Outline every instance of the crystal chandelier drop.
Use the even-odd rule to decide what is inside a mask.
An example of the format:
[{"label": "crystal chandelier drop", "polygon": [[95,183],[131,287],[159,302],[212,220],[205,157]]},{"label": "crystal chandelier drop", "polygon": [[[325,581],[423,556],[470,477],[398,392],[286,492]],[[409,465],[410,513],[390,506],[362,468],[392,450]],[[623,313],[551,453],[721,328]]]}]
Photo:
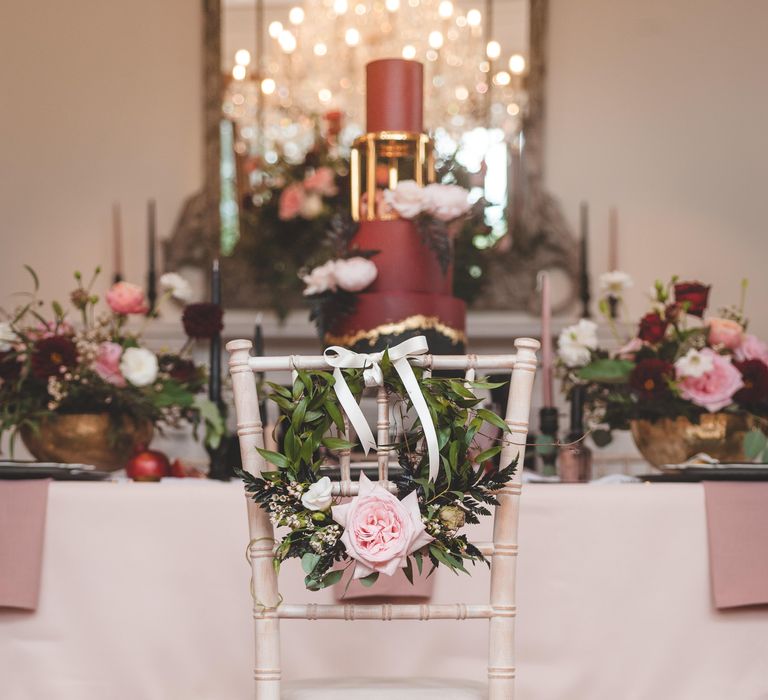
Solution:
[{"label": "crystal chandelier drop", "polygon": [[522,84],[527,62],[522,54],[505,54],[499,42],[489,37],[480,9],[461,10],[450,0],[305,0],[304,5],[291,8],[285,24],[273,20],[266,29],[268,38],[252,63],[247,51],[239,51],[225,97],[224,114],[237,123],[241,150],[264,154],[268,161],[279,155],[289,160],[299,160],[330,121],[340,130],[338,141],[343,149],[365,129],[365,64],[378,58],[399,57],[421,61],[425,67],[425,126],[434,134],[455,141],[476,127],[500,129],[508,136],[517,134],[527,98]]}]

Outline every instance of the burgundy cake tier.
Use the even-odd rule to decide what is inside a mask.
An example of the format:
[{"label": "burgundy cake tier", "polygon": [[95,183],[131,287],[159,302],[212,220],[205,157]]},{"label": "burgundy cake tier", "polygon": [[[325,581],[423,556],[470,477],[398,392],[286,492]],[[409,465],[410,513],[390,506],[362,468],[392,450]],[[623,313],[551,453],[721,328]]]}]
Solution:
[{"label": "burgundy cake tier", "polygon": [[423,65],[417,62],[401,59],[382,59],[366,64],[366,88],[367,132],[396,131],[403,131],[420,134],[423,130]]},{"label": "burgundy cake tier", "polygon": [[391,221],[362,221],[353,239],[353,245],[362,250],[372,250],[379,251],[373,259],[378,269],[378,275],[373,284],[367,288],[367,292],[405,291],[450,295],[453,287],[453,271],[451,266],[444,272],[435,253],[424,244],[415,226],[411,221],[400,219]]}]

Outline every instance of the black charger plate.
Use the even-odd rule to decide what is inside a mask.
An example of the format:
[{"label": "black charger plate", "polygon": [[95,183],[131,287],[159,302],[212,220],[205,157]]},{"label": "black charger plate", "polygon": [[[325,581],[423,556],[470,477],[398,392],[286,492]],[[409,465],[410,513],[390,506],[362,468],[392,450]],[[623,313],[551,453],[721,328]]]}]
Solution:
[{"label": "black charger plate", "polygon": [[0,480],[17,479],[42,479],[47,478],[59,481],[102,481],[108,479],[112,476],[109,472],[99,471],[88,465],[82,465],[13,461],[0,461]]}]

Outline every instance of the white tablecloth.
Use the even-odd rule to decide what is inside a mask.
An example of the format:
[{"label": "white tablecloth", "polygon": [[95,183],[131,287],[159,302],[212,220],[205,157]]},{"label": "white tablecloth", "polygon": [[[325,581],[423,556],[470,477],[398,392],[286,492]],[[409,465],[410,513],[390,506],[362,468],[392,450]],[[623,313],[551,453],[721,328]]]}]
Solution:
[{"label": "white tablecloth", "polygon": [[[0,699],[7,700],[239,700],[252,697],[249,572],[244,555],[248,535],[240,485],[190,481],[158,484],[51,484],[40,607],[36,613],[0,610]],[[517,639],[518,697],[524,700],[755,700],[768,698],[768,607],[718,612],[712,606],[709,580],[703,490],[699,485],[529,485],[524,488],[520,536]],[[283,622],[284,675],[289,678],[331,676],[343,666],[359,675],[426,675],[483,679],[486,622]],[[447,602],[463,592],[476,601],[484,600],[488,575],[480,569],[474,578],[440,575],[434,599]],[[301,576],[285,568],[283,589],[286,599],[319,599],[301,589]]]}]

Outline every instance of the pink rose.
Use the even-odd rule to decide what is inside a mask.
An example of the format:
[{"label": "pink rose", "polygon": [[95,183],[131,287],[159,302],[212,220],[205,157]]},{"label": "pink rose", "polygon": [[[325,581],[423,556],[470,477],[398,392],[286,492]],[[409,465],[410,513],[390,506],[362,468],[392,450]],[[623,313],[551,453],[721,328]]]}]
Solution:
[{"label": "pink rose", "polygon": [[411,492],[401,501],[377,482],[372,482],[361,472],[359,480],[359,494],[348,503],[332,507],[332,518],[345,528],[341,538],[347,553],[356,563],[353,578],[360,579],[377,572],[392,576],[398,569],[407,566],[407,556],[434,540],[426,532],[421,517],[416,492]]},{"label": "pink rose", "polygon": [[340,259],[335,261],[334,272],[335,279],[338,286],[343,289],[350,292],[359,292],[366,288],[376,279],[378,271],[374,262],[362,257],[354,257],[347,259]]},{"label": "pink rose", "polygon": [[712,370],[698,376],[684,376],[680,382],[679,386],[682,398],[704,408],[710,412],[717,412],[732,402],[734,393],[743,387],[743,382],[741,374],[738,369],[734,367],[729,357],[722,356],[709,348],[704,348],[698,352],[704,358],[712,362]]},{"label": "pink rose", "polygon": [[395,210],[400,216],[406,219],[413,219],[426,209],[427,201],[425,194],[425,189],[412,180],[405,180],[399,182],[394,190],[386,190],[384,193],[384,200],[388,206]]},{"label": "pink rose", "polygon": [[295,218],[301,210],[305,196],[305,192],[301,183],[293,183],[285,188],[282,192],[279,199],[278,215],[281,220],[289,220]]},{"label": "pink rose", "polygon": [[307,191],[316,192],[325,196],[333,196],[338,192],[335,182],[335,174],[331,168],[327,167],[320,167],[315,170],[313,174],[305,178],[304,182],[304,186]]},{"label": "pink rose", "polygon": [[313,269],[308,274],[300,277],[306,286],[303,292],[303,296],[308,296],[323,293],[327,291],[335,291],[337,287],[337,282],[335,274],[336,261],[331,260]]},{"label": "pink rose", "polygon": [[429,184],[423,192],[426,199],[425,210],[439,220],[449,222],[467,213],[471,206],[468,200],[469,191],[457,185]]},{"label": "pink rose", "polygon": [[145,314],[149,309],[143,290],[138,286],[134,284],[126,282],[118,282],[111,287],[106,295],[106,300],[111,309],[116,313],[124,315],[133,314]]},{"label": "pink rose", "polygon": [[712,318],[709,321],[708,341],[713,346],[721,346],[733,350],[741,344],[744,329],[741,324],[732,319]]},{"label": "pink rose", "polygon": [[96,374],[100,376],[104,381],[119,387],[123,387],[127,384],[120,370],[120,360],[124,349],[118,344],[113,342],[102,342],[99,347],[99,351],[92,368]]},{"label": "pink rose", "polygon": [[741,362],[749,360],[759,360],[768,366],[768,345],[760,340],[756,336],[749,334],[745,334],[742,338],[740,345],[736,347],[734,353],[737,360]]}]

